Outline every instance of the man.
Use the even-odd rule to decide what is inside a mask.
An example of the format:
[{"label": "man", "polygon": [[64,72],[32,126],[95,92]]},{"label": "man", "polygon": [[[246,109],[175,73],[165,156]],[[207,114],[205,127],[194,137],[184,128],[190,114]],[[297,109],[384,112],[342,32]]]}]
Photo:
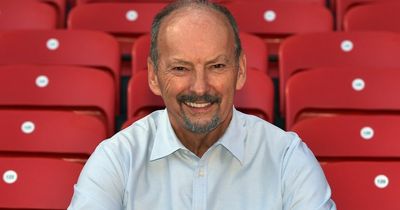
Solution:
[{"label": "man", "polygon": [[229,12],[220,6],[202,1],[184,1],[171,4],[156,16],[152,28],[151,52],[148,61],[149,84],[152,91],[163,98],[167,110],[156,111],[100,144],[88,161],[81,174],[69,209],[140,210],[276,210],[320,210],[337,209],[330,197],[330,189],[319,165],[314,156],[295,134],[285,132],[258,118],[238,112],[233,107],[233,99],[235,91],[244,85],[246,77],[246,58],[242,52],[236,24]]}]

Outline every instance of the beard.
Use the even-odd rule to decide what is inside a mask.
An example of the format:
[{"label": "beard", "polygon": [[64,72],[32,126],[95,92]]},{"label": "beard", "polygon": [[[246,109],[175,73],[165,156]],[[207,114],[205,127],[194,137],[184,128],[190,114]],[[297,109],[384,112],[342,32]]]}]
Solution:
[{"label": "beard", "polygon": [[[182,109],[182,111],[184,124],[185,129],[194,133],[201,134],[205,134],[210,132],[216,128],[220,123],[220,118],[216,113],[209,122],[201,123],[193,122],[187,115]],[[192,94],[188,94],[178,95],[177,98],[178,101],[181,105],[185,103],[191,103],[202,102],[211,103],[211,105],[215,103],[219,104],[221,102],[221,98],[217,96],[206,93],[206,94],[199,96],[193,93]]]},{"label": "beard", "polygon": [[200,124],[200,123],[193,122],[189,119],[185,113],[183,113],[184,125],[185,129],[186,129],[194,133],[201,134],[205,134],[210,132],[216,128],[219,124],[220,123],[220,119],[218,116],[214,115],[211,120],[205,123]]}]

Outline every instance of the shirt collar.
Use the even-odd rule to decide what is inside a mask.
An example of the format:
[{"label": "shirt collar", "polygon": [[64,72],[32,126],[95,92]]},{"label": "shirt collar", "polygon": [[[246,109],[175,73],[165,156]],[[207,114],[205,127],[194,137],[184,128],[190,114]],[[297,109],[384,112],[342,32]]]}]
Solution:
[{"label": "shirt collar", "polygon": [[150,161],[151,161],[162,158],[171,154],[180,149],[183,149],[184,147],[180,141],[179,141],[174,132],[168,117],[168,114],[166,109],[164,109],[161,114],[157,121],[157,130],[155,135],[153,147],[151,152]]},{"label": "shirt collar", "polygon": [[245,141],[246,135],[246,131],[244,128],[244,123],[240,118],[239,113],[234,107],[231,121],[224,135],[218,140],[217,144],[219,144],[223,146],[238,160],[243,164],[244,157]]},{"label": "shirt collar", "polygon": [[[165,157],[171,154],[180,149],[185,149],[185,148],[176,136],[173,130],[170,122],[168,116],[167,110],[165,109],[158,120],[157,125],[158,128],[155,135],[154,144],[151,152],[150,161],[151,161]],[[222,137],[218,140],[217,144],[224,146],[231,154],[243,164],[245,140],[246,134],[243,121],[238,118],[240,118],[239,113],[234,107],[231,121],[226,131]]]}]

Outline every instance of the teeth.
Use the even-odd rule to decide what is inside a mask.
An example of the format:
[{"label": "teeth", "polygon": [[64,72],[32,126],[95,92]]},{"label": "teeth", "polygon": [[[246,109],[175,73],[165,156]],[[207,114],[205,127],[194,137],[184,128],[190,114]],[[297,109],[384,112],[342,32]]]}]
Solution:
[{"label": "teeth", "polygon": [[210,105],[212,103],[195,103],[187,102],[186,104],[189,106],[196,108],[203,108]]}]

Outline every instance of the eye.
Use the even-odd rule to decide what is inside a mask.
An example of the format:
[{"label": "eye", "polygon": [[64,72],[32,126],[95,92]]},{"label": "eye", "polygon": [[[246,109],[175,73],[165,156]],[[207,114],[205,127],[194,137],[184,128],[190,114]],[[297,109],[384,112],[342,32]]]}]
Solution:
[{"label": "eye", "polygon": [[186,69],[187,68],[180,66],[176,66],[178,67],[173,67],[172,70],[177,71],[185,71]]},{"label": "eye", "polygon": [[215,64],[211,66],[214,68],[218,68],[216,69],[220,68],[224,68],[225,66],[225,64]]}]

